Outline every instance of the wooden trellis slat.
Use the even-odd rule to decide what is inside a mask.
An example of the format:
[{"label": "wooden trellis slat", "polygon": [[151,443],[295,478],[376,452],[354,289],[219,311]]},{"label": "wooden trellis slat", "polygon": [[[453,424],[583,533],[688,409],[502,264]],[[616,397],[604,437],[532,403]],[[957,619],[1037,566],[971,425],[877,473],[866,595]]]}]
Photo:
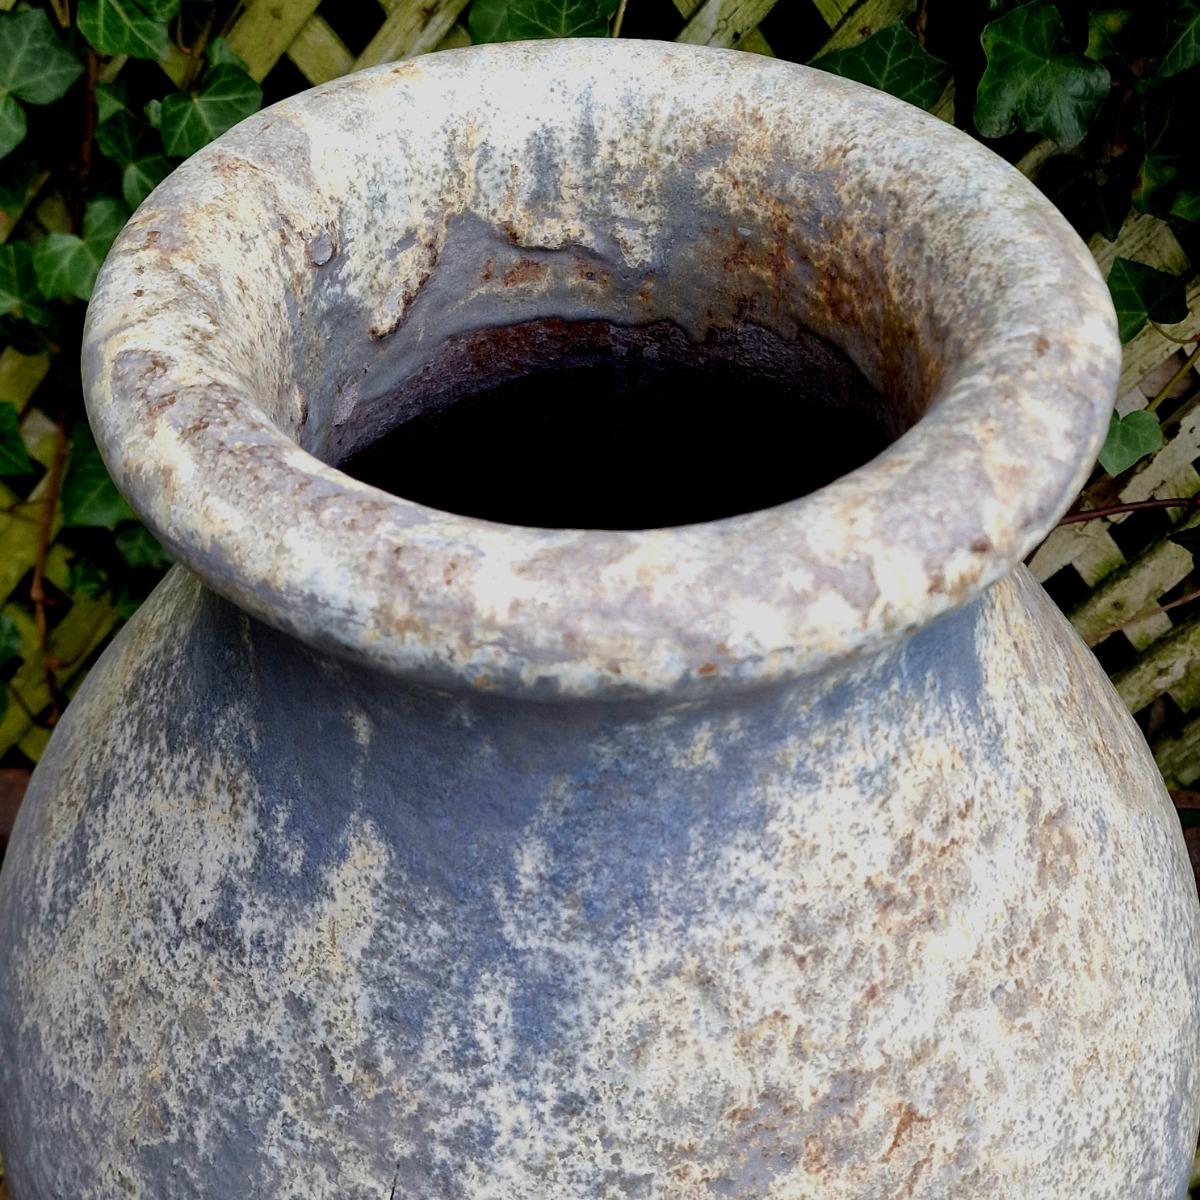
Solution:
[{"label": "wooden trellis slat", "polygon": [[776,0],[706,0],[690,18],[676,38],[679,43],[735,48],[751,33],[774,6]]},{"label": "wooden trellis slat", "polygon": [[[1120,692],[1136,711],[1167,695],[1185,715],[1184,723],[1154,743],[1167,778],[1187,784],[1200,776],[1200,616],[1177,624],[1157,606],[1163,596],[1195,579],[1191,554],[1162,535],[1126,555],[1120,517],[1060,528],[1033,555],[1030,567],[1044,581],[1072,571],[1087,594],[1070,615],[1085,638],[1095,645],[1110,637],[1124,638],[1137,656],[1132,666],[1114,678]],[[225,31],[230,44],[260,81],[285,57],[314,85],[359,68],[471,42],[464,22],[469,0],[379,0],[378,26],[361,54],[352,53],[336,31],[337,11],[318,0],[246,0]],[[1105,501],[1200,494],[1200,393],[1169,416],[1164,449],[1113,484],[1102,480]],[[677,41],[737,48],[771,56],[775,51],[757,26],[781,0],[672,0],[682,22]],[[1091,248],[1103,272],[1118,254],[1175,273],[1192,274],[1186,255],[1163,221],[1137,214],[1126,222],[1115,242],[1094,238]],[[819,54],[850,46],[914,12],[914,0],[808,0],[830,30]],[[9,349],[0,356],[0,400],[10,400],[23,412],[22,431],[35,457],[47,454],[47,419],[28,403],[49,366],[44,356],[27,358]],[[1119,411],[1146,406],[1153,391],[1145,382],[1181,357],[1179,344],[1150,325],[1125,348]],[[56,659],[73,664],[101,641],[116,618],[109,603],[78,602],[52,633],[48,648]],[[43,228],[61,228],[64,213],[54,197],[38,197],[45,177],[32,182],[20,211],[0,214],[0,243],[32,205]],[[34,758],[45,735],[12,704],[0,728],[0,751],[16,742]],[[28,561],[31,524],[19,528],[0,517],[0,563]],[[1191,317],[1166,332],[1181,339],[1200,331],[1200,278],[1188,285]],[[71,554],[55,543],[47,556],[47,577],[64,587]],[[1055,148],[1043,140],[1017,164],[1033,178]],[[50,699],[35,671],[12,682],[29,690],[28,707]],[[20,578],[0,568],[0,603],[6,612],[21,612],[9,599]],[[175,47],[161,65],[177,83],[188,69],[189,58]],[[953,119],[955,95],[950,83],[932,111],[945,120]],[[70,690],[77,678],[71,666],[56,674],[56,685]],[[110,81],[123,66],[119,58],[103,64],[103,80]],[[0,499],[19,500],[0,484]],[[0,0],[0,9],[11,9],[14,0]],[[37,488],[24,501],[37,501]]]},{"label": "wooden trellis slat", "polygon": [[314,13],[303,25],[286,51],[290,59],[312,84],[320,84],[350,72],[354,69],[354,57],[326,21],[318,14]]},{"label": "wooden trellis slat", "polygon": [[873,33],[904,18],[912,12],[915,6],[914,0],[865,0],[865,3],[850,6],[822,48],[821,53],[836,49],[843,49],[863,41]]},{"label": "wooden trellis slat", "polygon": [[[756,28],[747,33],[742,39],[738,48],[746,52],[758,53],[767,56],[773,56],[773,51],[761,31]],[[692,17],[701,6],[702,0],[673,0],[676,9],[686,21]]]},{"label": "wooden trellis slat", "polygon": [[469,0],[401,0],[392,7],[379,30],[356,60],[354,68],[359,69],[413,56],[435,50],[449,33]]}]

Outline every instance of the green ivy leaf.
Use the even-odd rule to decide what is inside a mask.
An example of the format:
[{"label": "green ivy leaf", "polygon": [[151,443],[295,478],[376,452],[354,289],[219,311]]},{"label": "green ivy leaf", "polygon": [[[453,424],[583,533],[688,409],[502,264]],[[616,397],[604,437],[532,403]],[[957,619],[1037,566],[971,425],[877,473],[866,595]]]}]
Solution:
[{"label": "green ivy leaf", "polygon": [[1072,154],[1052,156],[1038,173],[1037,185],[1071,222],[1085,240],[1098,231],[1109,241],[1115,241],[1130,208],[1130,181],[1125,174],[1110,178],[1104,170]]},{"label": "green ivy leaf", "polygon": [[27,242],[16,241],[0,246],[0,315],[14,315],[41,326],[49,322],[49,312],[42,299],[34,269],[32,249]]},{"label": "green ivy leaf", "polygon": [[136,0],[140,7],[153,19],[164,22],[169,22],[178,14],[181,0]]},{"label": "green ivy leaf", "polygon": [[[11,618],[0,616],[0,666],[19,656],[21,648],[21,639],[19,629]],[[7,682],[0,682],[0,720],[7,711],[9,700]]]},{"label": "green ivy leaf", "polygon": [[21,637],[18,627],[12,619],[6,616],[0,616],[0,666],[19,656],[21,651]]},{"label": "green ivy leaf", "polygon": [[988,61],[976,95],[975,122],[984,137],[1002,137],[1017,129],[1040,133],[1066,147],[1081,142],[1109,91],[1110,79],[1106,67],[1069,50],[1061,16],[1051,4],[1038,0],[1014,10],[984,27],[981,40]]},{"label": "green ivy leaf", "polygon": [[166,153],[174,157],[187,157],[258,109],[262,101],[262,89],[243,69],[231,65],[221,65],[212,71],[197,95],[178,92],[163,98],[161,110],[161,133]]},{"label": "green ivy leaf", "polygon": [[1099,463],[1109,475],[1115,477],[1146,456],[1154,453],[1163,446],[1162,432],[1157,418],[1151,413],[1139,409],[1120,418],[1115,411],[1110,420],[1109,430],[1099,456]]},{"label": "green ivy leaf", "polygon": [[130,209],[136,209],[150,193],[171,171],[175,165],[172,160],[163,155],[149,155],[129,163],[122,174],[122,190],[124,198]]},{"label": "green ivy leaf", "polygon": [[831,50],[812,65],[885,91],[921,108],[932,108],[941,94],[951,71],[949,65],[928,52],[899,19],[894,25],[886,25],[862,42],[845,50]]},{"label": "green ivy leaf", "polygon": [[171,565],[173,560],[163,547],[145,527],[139,524],[134,524],[118,529],[115,538],[116,546],[122,558],[129,567],[134,569],[147,568],[162,570]]},{"label": "green ivy leaf", "polygon": [[120,621],[126,621],[131,618],[140,606],[144,597],[134,592],[127,583],[121,585],[113,601],[116,614]]},{"label": "green ivy leaf", "polygon": [[1180,0],[1172,15],[1166,50],[1159,66],[1156,79],[1165,79],[1190,69],[1200,63],[1200,0]]},{"label": "green ivy leaf", "polygon": [[156,129],[161,128],[161,120],[162,102],[158,99],[152,99],[145,104],[144,109],[144,115],[146,120],[150,126]]},{"label": "green ivy leaf", "polygon": [[92,200],[86,208],[83,220],[83,237],[90,245],[102,245],[105,254],[127,221],[129,214],[121,202],[112,197],[101,196]]},{"label": "green ivy leaf", "polygon": [[136,58],[159,59],[165,56],[169,47],[166,18],[160,19],[150,14],[132,0],[79,0],[77,24],[81,33],[96,50],[105,55],[126,55]]},{"label": "green ivy leaf", "polygon": [[1186,221],[1195,222],[1200,222],[1200,187],[1189,187],[1180,191],[1173,203],[1170,210],[1171,215]]},{"label": "green ivy leaf", "polygon": [[63,45],[43,9],[27,9],[19,11],[0,13],[0,90],[13,94],[30,103],[44,105],[59,99],[82,73],[83,66]]},{"label": "green ivy leaf", "polygon": [[209,66],[214,67],[225,65],[237,66],[247,73],[249,69],[246,61],[233,51],[224,37],[217,37],[210,40],[205,49],[205,55]]},{"label": "green ivy leaf", "polygon": [[122,166],[135,160],[141,153],[147,139],[145,126],[125,110],[112,115],[109,120],[98,125],[95,131],[95,142],[100,151],[108,158]]},{"label": "green ivy leaf", "polygon": [[89,299],[98,271],[109,248],[127,219],[127,214],[120,202],[110,197],[101,197],[92,201],[85,211],[82,238],[73,234],[51,233],[33,247],[33,264],[41,292],[48,300],[71,295],[83,300]]},{"label": "green ivy leaf", "polygon": [[1188,313],[1185,285],[1182,277],[1157,270],[1139,262],[1117,256],[1108,275],[1108,285],[1118,317],[1120,339],[1124,343],[1135,337],[1150,319],[1165,324],[1174,324],[1185,319]]},{"label": "green ivy leaf", "polygon": [[35,468],[30,457],[19,427],[19,415],[15,406],[8,402],[0,402],[0,476],[14,476],[27,474]]},{"label": "green ivy leaf", "polygon": [[1200,162],[1194,149],[1194,101],[1176,85],[1168,85],[1144,99],[1144,154],[1133,189],[1133,202],[1139,210],[1165,217],[1169,214],[1179,192],[1200,184]]},{"label": "green ivy leaf", "polygon": [[26,116],[21,104],[10,94],[0,92],[0,157],[7,155],[24,140],[27,130]]},{"label": "green ivy leaf", "polygon": [[1133,10],[1129,8],[1108,8],[1089,12],[1087,17],[1088,41],[1084,52],[1085,56],[1096,61],[1100,61],[1106,58],[1119,56],[1120,52],[1116,40],[1133,18]]},{"label": "green ivy leaf", "polygon": [[108,589],[107,579],[101,568],[89,559],[79,556],[72,559],[68,568],[67,590],[71,595],[85,599],[96,599],[105,594]]},{"label": "green ivy leaf", "polygon": [[507,11],[508,40],[574,37],[605,37],[609,31],[609,21],[617,6],[616,0],[508,0]]},{"label": "green ivy leaf", "polygon": [[503,42],[511,39],[508,22],[508,14],[509,0],[473,0],[468,16],[468,28],[474,44]]},{"label": "green ivy leaf", "polygon": [[97,86],[95,90],[95,96],[97,123],[102,124],[117,113],[128,111],[128,103],[127,86],[124,80],[119,80],[111,84],[102,84]]},{"label": "green ivy leaf", "polygon": [[86,422],[80,422],[71,429],[69,460],[62,487],[63,524],[67,527],[103,527],[111,530],[134,515],[112,482]]},{"label": "green ivy leaf", "polygon": [[927,110],[939,99],[951,69],[946,62],[928,53],[902,21],[881,29],[856,46],[832,51],[815,61],[814,66],[882,90]]}]

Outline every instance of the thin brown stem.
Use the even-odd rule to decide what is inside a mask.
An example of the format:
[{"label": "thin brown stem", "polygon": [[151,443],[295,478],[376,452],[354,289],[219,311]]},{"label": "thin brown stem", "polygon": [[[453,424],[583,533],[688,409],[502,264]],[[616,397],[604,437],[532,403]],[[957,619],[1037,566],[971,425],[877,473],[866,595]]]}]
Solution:
[{"label": "thin brown stem", "polygon": [[1187,498],[1155,498],[1121,503],[1068,513],[1059,521],[1059,525],[1066,525],[1136,511],[1167,508],[1185,508],[1200,507],[1200,495]]},{"label": "thin brown stem", "polygon": [[70,16],[68,0],[50,0],[50,6],[60,26],[65,29],[69,27],[70,23]]},{"label": "thin brown stem", "polygon": [[190,90],[195,83],[203,64],[203,53],[207,45],[213,25],[215,16],[215,7],[210,7],[208,14],[202,27],[189,50],[189,57],[188,66],[181,84],[182,90]]},{"label": "thin brown stem", "polygon": [[78,160],[74,174],[76,187],[70,206],[72,219],[77,230],[81,224],[87,197],[92,164],[95,127],[95,94],[99,65],[98,56],[94,50],[89,48],[87,58],[84,117]]},{"label": "thin brown stem", "polygon": [[1200,344],[1196,347],[1179,368],[1163,386],[1146,407],[1146,411],[1154,412],[1175,387],[1195,365],[1200,358]]},{"label": "thin brown stem", "polygon": [[611,36],[615,38],[619,37],[626,10],[627,0],[619,0],[618,8],[614,20],[611,31]]},{"label": "thin brown stem", "polygon": [[1156,604],[1128,617],[1120,623],[1103,630],[1097,635],[1090,639],[1090,644],[1097,644],[1114,634],[1123,631],[1132,625],[1148,617],[1158,615],[1193,601],[1200,599],[1200,589],[1195,589],[1165,604]]},{"label": "thin brown stem", "polygon": [[1168,331],[1167,329],[1157,322],[1150,320],[1149,323],[1156,332],[1165,339],[1180,345],[1194,345],[1200,341],[1200,331],[1189,336],[1185,337],[1178,336]]},{"label": "thin brown stem", "polygon": [[928,0],[917,0],[915,15],[915,35],[920,45],[924,46],[926,41],[928,18]]}]

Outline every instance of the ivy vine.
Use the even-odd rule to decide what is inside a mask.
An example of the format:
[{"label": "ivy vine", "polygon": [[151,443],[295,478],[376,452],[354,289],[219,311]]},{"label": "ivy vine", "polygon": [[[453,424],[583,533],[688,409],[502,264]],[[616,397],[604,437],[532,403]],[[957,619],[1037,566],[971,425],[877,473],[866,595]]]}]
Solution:
[{"label": "ivy vine", "polygon": [[[0,247],[0,337],[7,348],[51,358],[51,370],[37,392],[38,409],[57,423],[59,444],[47,463],[31,456],[15,404],[0,401],[0,487],[13,500],[4,508],[9,518],[37,527],[40,536],[27,579],[10,598],[35,613],[52,704],[34,718],[51,725],[65,703],[44,639],[55,618],[50,606],[107,596],[120,618],[132,613],[170,561],[112,485],[84,418],[78,367],[83,314],[104,256],[134,209],[184,159],[260,107],[263,91],[217,30],[233,9],[194,0],[79,0],[73,11],[66,0],[42,6],[22,6],[0,14],[0,224],[8,238]],[[28,652],[11,617],[0,617],[0,683]],[[47,550],[51,539],[70,553],[65,595],[57,595],[46,579]],[[0,685],[0,719],[16,693]]]},{"label": "ivy vine", "polygon": [[[22,416],[12,404],[0,403],[0,486],[18,511],[71,551],[66,599],[108,594],[121,614],[131,612],[168,561],[112,487],[83,418],[77,365],[83,313],[104,255],[129,214],[178,163],[261,106],[264,92],[224,36],[236,11],[232,0],[23,0],[0,16],[0,319],[0,340],[25,354],[47,354],[53,363],[36,403],[60,430],[50,459],[32,458],[22,434]],[[1133,5],[1066,0],[916,0],[914,13],[849,46],[818,56],[819,38],[803,56],[822,69],[870,84],[947,117],[1015,162],[1038,161],[1037,182],[1083,235],[1114,239],[1131,211],[1166,220],[1195,261],[1200,210],[1200,161],[1191,144],[1200,97],[1200,0],[1149,0]],[[472,0],[466,18],[474,41],[638,33],[639,0]],[[1172,326],[1188,315],[1184,279],[1155,265],[1117,257],[1108,274],[1123,341],[1137,337],[1148,324]],[[1100,464],[1115,475],[1162,445],[1160,423],[1151,411],[1114,417]],[[13,597],[35,610],[44,630],[49,593],[36,565],[26,589]],[[6,618],[0,620],[0,682],[21,650]],[[29,499],[43,478],[55,486]],[[62,703],[38,717],[52,722]],[[7,692],[0,686],[0,718]]]}]

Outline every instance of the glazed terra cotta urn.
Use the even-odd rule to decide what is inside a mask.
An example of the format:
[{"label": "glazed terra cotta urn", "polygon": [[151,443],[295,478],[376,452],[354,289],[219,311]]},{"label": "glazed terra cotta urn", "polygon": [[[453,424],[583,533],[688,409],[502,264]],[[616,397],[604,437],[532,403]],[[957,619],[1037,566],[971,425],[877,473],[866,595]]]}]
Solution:
[{"label": "glazed terra cotta urn", "polygon": [[[254,116],[183,164],[136,212],[105,263],[89,311],[83,363],[91,422],[116,483],[179,563],[110,647],[71,704],[34,776],[0,881],[0,1138],[14,1200],[774,1198],[781,1200],[1179,1200],[1196,1143],[1200,913],[1178,823],[1142,737],[1091,655],[1021,564],[1086,479],[1111,410],[1121,356],[1106,286],[1072,229],[1015,169],[932,116],[847,80],[762,57],[661,44],[566,41],[452,51],[336,80]],[[796,377],[812,414],[887,433],[875,456],[804,494],[748,512],[649,529],[511,524],[400,498],[337,469],[399,424],[554,364],[617,359]],[[720,411],[733,431],[749,398],[732,392]]]}]

